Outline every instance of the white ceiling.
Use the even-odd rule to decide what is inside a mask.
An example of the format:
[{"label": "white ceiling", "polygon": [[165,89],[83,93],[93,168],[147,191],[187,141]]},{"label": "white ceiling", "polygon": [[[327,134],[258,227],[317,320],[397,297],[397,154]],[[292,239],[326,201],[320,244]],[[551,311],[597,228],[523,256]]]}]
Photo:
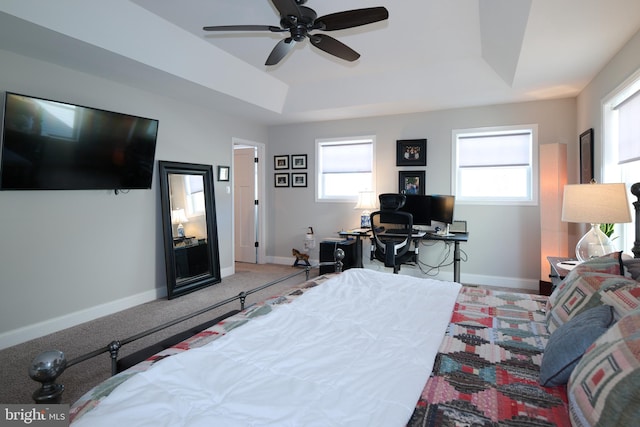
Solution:
[{"label": "white ceiling", "polygon": [[275,68],[263,65],[272,48],[287,33],[207,33],[202,26],[243,24],[278,25],[279,16],[269,0],[112,0],[108,2],[73,0],[4,0],[0,6],[0,48],[58,63],[145,89],[164,91],[169,96],[184,98],[204,106],[213,106],[269,124],[383,115],[576,96],[593,77],[640,28],[640,0],[350,0],[309,0],[306,5],[321,15],[345,10],[384,5],[390,14],[389,20],[353,29],[328,33],[362,54],[355,63],[344,62],[302,42]]}]

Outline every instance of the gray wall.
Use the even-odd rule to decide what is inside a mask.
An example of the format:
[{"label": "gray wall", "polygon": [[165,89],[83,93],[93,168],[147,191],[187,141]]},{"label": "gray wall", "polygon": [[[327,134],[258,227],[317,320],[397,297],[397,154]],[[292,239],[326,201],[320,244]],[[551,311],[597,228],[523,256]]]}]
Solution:
[{"label": "gray wall", "polygon": [[[0,345],[61,328],[165,295],[165,280],[162,232],[160,224],[158,180],[156,166],[152,190],[135,190],[116,196],[113,191],[0,191],[0,277],[2,292],[0,300]],[[239,119],[126,86],[54,65],[0,50],[0,91],[10,91],[159,119],[159,129],[156,159],[197,163],[230,165],[232,160],[232,137],[266,141],[266,128]],[[225,192],[226,183],[215,184],[221,267],[224,275],[233,272],[231,195]]]},{"label": "gray wall", "polygon": [[[397,192],[399,168],[395,166],[396,139],[427,138],[426,193],[451,194],[451,142],[453,129],[538,123],[538,144],[573,142],[576,136],[575,98],[558,100],[451,110],[405,115],[271,127],[269,131],[268,155],[293,154],[308,154],[308,188],[274,188],[271,183],[268,211],[273,213],[268,222],[267,253],[282,258],[290,257],[291,248],[300,248],[307,226],[313,226],[318,239],[334,235],[337,230],[355,228],[359,223],[359,212],[353,209],[354,204],[342,203],[315,203],[315,139],[373,134],[377,136],[375,169],[377,192]],[[467,221],[470,234],[469,243],[461,245],[469,259],[462,264],[462,281],[469,283],[522,287],[537,289],[539,278],[540,240],[540,218],[538,206],[484,206],[456,205],[455,218]],[[440,256],[444,244],[422,250],[421,257],[433,265]],[[451,280],[451,267],[445,267],[441,278]]]}]

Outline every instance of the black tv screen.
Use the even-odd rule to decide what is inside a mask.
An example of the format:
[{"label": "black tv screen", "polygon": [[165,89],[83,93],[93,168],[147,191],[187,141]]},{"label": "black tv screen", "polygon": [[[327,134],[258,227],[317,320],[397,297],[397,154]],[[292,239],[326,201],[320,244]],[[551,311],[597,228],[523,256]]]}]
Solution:
[{"label": "black tv screen", "polygon": [[102,189],[151,189],[158,124],[156,120],[28,96],[7,92],[5,97],[0,159],[0,190],[73,190]]},{"label": "black tv screen", "polygon": [[453,222],[455,201],[455,196],[451,195],[431,195],[431,220],[442,222],[448,224],[452,224]]}]

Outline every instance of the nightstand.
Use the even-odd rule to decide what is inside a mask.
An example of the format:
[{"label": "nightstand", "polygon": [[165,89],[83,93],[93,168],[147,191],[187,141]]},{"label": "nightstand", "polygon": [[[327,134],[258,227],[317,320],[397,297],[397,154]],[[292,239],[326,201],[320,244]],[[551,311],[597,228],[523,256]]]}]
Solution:
[{"label": "nightstand", "polygon": [[558,265],[560,263],[566,261],[576,261],[576,258],[562,257],[546,257],[550,265],[550,272],[549,277],[551,280],[551,287],[548,289],[543,289],[541,284],[540,293],[544,295],[550,295],[553,290],[557,287],[570,271],[570,269],[565,269]]}]

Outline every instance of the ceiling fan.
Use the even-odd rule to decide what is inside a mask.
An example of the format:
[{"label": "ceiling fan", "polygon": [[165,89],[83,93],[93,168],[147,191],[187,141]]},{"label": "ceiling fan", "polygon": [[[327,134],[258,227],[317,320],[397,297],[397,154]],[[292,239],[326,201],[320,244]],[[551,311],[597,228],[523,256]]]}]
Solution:
[{"label": "ceiling fan", "polygon": [[278,42],[264,64],[270,66],[278,64],[287,54],[296,42],[309,38],[311,45],[339,58],[351,62],[356,60],[360,57],[359,53],[332,37],[324,34],[311,34],[310,32],[315,30],[322,31],[333,31],[356,27],[388,19],[388,10],[383,7],[377,7],[358,9],[334,13],[318,17],[314,10],[303,5],[308,0],[271,0],[281,16],[280,27],[265,25],[243,25],[207,26],[202,29],[206,31],[267,31],[276,33],[281,32],[289,32],[290,36]]}]

